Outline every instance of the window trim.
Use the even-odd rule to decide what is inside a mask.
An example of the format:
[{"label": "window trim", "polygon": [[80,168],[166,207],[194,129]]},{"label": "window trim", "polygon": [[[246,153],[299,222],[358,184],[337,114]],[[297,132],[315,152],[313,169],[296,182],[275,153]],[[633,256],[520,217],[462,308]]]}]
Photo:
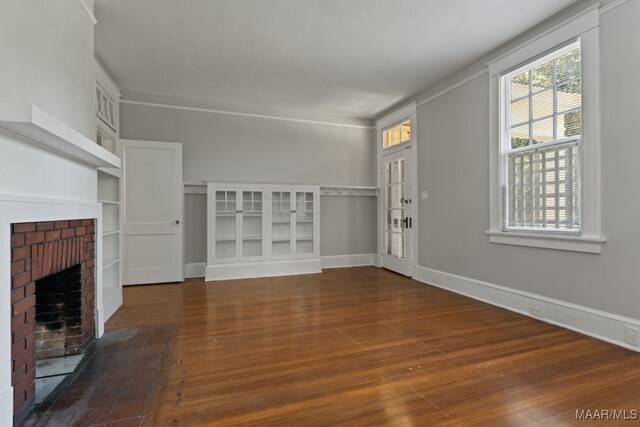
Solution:
[{"label": "window trim", "polygon": [[[406,118],[401,119],[393,123],[386,126],[380,130],[382,136],[381,143],[381,148],[383,155],[386,155],[394,152],[396,149],[400,149],[406,145],[410,145],[413,139],[414,128],[413,121],[410,116]],[[389,147],[384,147],[384,132],[395,127],[400,126],[408,120],[410,124],[409,139],[403,142],[400,142],[394,145],[390,145]]]},{"label": "window trim", "polygon": [[[600,253],[602,244],[606,241],[601,232],[600,142],[599,103],[599,12],[596,4],[571,18],[501,56],[489,63],[490,118],[490,228],[486,232],[491,243],[505,244],[592,253]],[[582,217],[581,230],[578,235],[563,232],[503,230],[501,222],[501,204],[500,189],[505,177],[501,151],[502,137],[502,125],[505,119],[505,108],[500,89],[502,76],[575,41],[580,40],[582,60],[582,113],[583,117],[580,155],[581,159],[581,213]]]}]

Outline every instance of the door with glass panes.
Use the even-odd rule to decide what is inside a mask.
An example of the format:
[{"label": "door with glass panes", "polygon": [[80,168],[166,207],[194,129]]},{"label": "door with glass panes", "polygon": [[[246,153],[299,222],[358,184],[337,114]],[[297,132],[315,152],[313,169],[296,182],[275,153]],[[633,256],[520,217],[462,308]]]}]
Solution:
[{"label": "door with glass panes", "polygon": [[310,189],[306,190],[302,189],[293,192],[295,197],[294,214],[294,233],[295,237],[294,244],[294,253],[296,257],[308,257],[313,255],[317,250],[316,242],[317,238],[316,234],[317,230],[316,223],[317,219],[315,213],[317,208],[316,205],[318,197],[316,192]]},{"label": "door with glass panes", "polygon": [[317,200],[317,193],[313,190],[293,190],[289,188],[276,188],[271,190],[271,258],[277,259],[279,258],[306,257],[314,255],[317,251],[317,232],[315,211]]},{"label": "door with glass panes", "polygon": [[226,263],[241,260],[259,260],[264,258],[265,217],[264,212],[264,192],[247,189],[215,189],[213,205],[215,210],[215,217],[213,227],[214,240],[213,257],[216,263]]},{"label": "door with glass panes", "polygon": [[293,225],[293,198],[291,189],[279,189],[271,191],[271,257],[276,259],[281,258],[290,258],[294,252],[293,245],[293,238],[294,234]]},{"label": "door with glass panes", "polygon": [[383,172],[384,176],[383,191],[384,234],[382,263],[383,267],[407,276],[411,276],[411,230],[413,226],[410,175],[411,148],[407,148],[386,156],[382,157]]}]

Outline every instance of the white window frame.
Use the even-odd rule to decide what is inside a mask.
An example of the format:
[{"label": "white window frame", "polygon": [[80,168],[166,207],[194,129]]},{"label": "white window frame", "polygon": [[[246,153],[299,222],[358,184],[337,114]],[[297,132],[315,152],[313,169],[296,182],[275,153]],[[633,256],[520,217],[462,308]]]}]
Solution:
[{"label": "white window frame", "polygon": [[[411,144],[413,140],[414,127],[413,120],[409,117],[405,117],[385,126],[385,127],[380,130],[381,138],[380,144],[381,144],[382,155],[387,155],[403,149],[408,145],[412,145]],[[410,128],[409,139],[403,142],[398,143],[385,148],[384,145],[384,132],[390,129],[400,125],[406,121],[410,121]]]},{"label": "white window frame", "polygon": [[[489,63],[490,111],[490,228],[487,232],[490,242],[495,243],[593,253],[600,253],[604,240],[601,230],[600,143],[599,104],[599,13],[597,5],[586,9],[572,18],[556,26]],[[573,233],[525,232],[514,230],[506,230],[502,228],[501,210],[501,188],[506,182],[506,169],[503,164],[502,145],[505,106],[500,87],[502,76],[552,52],[576,40],[580,40],[582,64],[582,133],[580,142],[581,172],[581,230],[579,234]]]}]

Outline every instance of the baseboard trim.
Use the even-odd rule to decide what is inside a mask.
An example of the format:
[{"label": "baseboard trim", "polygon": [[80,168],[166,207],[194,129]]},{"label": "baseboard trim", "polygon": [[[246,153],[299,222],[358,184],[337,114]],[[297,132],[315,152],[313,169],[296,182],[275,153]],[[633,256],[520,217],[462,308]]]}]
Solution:
[{"label": "baseboard trim", "polygon": [[417,266],[414,279],[423,283],[447,290],[496,306],[546,322],[613,344],[635,351],[640,352],[637,341],[635,346],[626,342],[625,337],[625,327],[630,326],[636,329],[640,328],[640,321],[630,318],[586,307],[539,295],[502,286],[425,267]]},{"label": "baseboard trim", "polygon": [[341,268],[363,266],[370,266],[375,265],[375,260],[376,254],[370,253],[372,254],[357,254],[341,255],[323,256],[321,257],[322,269]]},{"label": "baseboard trim", "polygon": [[205,277],[206,273],[206,262],[200,263],[187,263],[185,266],[185,278],[201,278]]},{"label": "baseboard trim", "polygon": [[[3,389],[0,393],[0,413],[5,414],[5,417],[11,417],[10,419],[12,420],[14,412],[13,401],[14,396],[13,387],[10,385],[2,385]],[[5,418],[6,425],[13,425],[11,420],[11,422]],[[10,381],[10,378],[7,380]]]},{"label": "baseboard trim", "polygon": [[122,306],[123,302],[123,297],[122,290],[116,291],[104,299],[103,303],[102,312],[104,316],[104,320],[105,322]]},{"label": "baseboard trim", "polygon": [[296,275],[321,273],[321,262],[320,258],[307,259],[241,263],[225,264],[211,264],[206,266],[205,273],[205,281],[211,281],[241,279]]}]

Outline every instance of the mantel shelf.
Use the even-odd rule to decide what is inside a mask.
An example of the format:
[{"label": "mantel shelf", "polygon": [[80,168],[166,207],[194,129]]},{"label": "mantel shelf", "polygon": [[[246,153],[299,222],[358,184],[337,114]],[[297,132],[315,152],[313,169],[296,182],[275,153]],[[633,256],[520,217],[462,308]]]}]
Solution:
[{"label": "mantel shelf", "polygon": [[0,103],[0,132],[25,142],[41,146],[59,154],[70,158],[80,163],[94,167],[110,167],[121,168],[121,159],[70,127],[36,106],[29,104],[14,104]]}]

